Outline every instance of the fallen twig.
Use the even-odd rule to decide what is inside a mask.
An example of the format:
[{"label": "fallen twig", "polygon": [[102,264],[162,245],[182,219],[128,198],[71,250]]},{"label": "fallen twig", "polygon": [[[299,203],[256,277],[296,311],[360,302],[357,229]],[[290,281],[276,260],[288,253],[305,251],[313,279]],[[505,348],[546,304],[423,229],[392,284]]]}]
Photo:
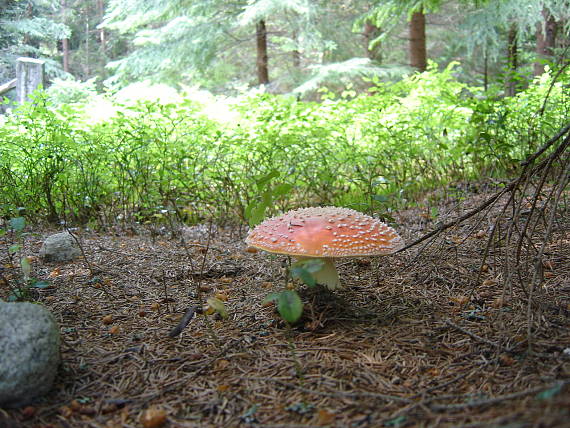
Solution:
[{"label": "fallen twig", "polygon": [[512,350],[504,347],[488,339],[482,337],[454,323],[448,319],[445,323],[461,332],[478,341],[489,345],[498,349],[502,350],[506,352],[512,352]]},{"label": "fallen twig", "polygon": [[186,311],[184,315],[180,321],[177,326],[172,329],[169,334],[169,337],[173,338],[179,335],[182,331],[189,323],[192,319],[197,311],[197,306],[193,305],[186,310]]}]

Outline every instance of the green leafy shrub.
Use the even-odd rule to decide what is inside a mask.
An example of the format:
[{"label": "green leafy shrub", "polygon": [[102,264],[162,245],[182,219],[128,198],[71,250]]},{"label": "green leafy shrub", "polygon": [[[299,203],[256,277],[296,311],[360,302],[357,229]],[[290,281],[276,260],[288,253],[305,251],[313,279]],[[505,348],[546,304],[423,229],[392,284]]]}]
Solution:
[{"label": "green leafy shrub", "polygon": [[[338,96],[324,89],[321,102],[302,102],[293,97],[259,94],[241,99],[234,107],[238,116],[226,124],[205,115],[205,108],[192,97],[181,97],[177,103],[141,100],[123,104],[100,96],[86,105],[79,102],[56,105],[42,95],[4,118],[0,131],[0,206],[26,207],[28,214],[40,220],[112,223],[119,221],[153,221],[162,210],[175,210],[190,222],[210,218],[220,221],[243,221],[295,207],[311,205],[342,205],[365,211],[386,211],[392,206],[418,198],[422,192],[456,181],[487,175],[502,176],[566,123],[570,102],[563,85],[568,85],[569,74],[562,75],[554,84],[548,73],[514,98],[500,98],[493,92],[459,82],[454,76],[454,63],[441,72],[433,64],[426,73],[410,75],[396,83],[377,83],[367,94]],[[106,115],[90,116],[95,101],[107,107]]]},{"label": "green leafy shrub", "polygon": [[46,91],[49,101],[55,105],[75,103],[87,102],[97,95],[96,82],[96,78],[90,79],[84,82],[69,78],[65,79],[56,78]]}]

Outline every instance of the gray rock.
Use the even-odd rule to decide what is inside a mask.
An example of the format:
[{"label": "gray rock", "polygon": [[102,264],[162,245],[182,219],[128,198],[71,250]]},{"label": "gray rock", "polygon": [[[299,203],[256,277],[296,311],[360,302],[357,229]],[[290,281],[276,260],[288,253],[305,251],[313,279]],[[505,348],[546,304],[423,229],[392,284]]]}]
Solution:
[{"label": "gray rock", "polygon": [[30,303],[10,303],[0,302],[0,407],[16,407],[25,405],[35,398],[48,392],[52,387],[60,360],[60,337],[59,328],[52,314],[43,306]]},{"label": "gray rock", "polygon": [[39,255],[44,261],[51,262],[61,262],[70,261],[80,256],[81,252],[75,239],[67,232],[62,232],[49,236],[44,242],[40,250]]}]

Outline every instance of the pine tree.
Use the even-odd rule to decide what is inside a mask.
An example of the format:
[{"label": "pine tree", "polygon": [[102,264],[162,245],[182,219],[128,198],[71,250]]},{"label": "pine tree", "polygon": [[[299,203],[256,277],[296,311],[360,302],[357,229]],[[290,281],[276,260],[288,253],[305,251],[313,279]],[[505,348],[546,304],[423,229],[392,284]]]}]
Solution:
[{"label": "pine tree", "polygon": [[559,24],[556,18],[551,14],[549,10],[545,7],[542,12],[542,22],[537,23],[536,36],[536,59],[534,65],[534,75],[537,76],[541,75],[544,71],[544,61],[552,58],[556,44],[556,40]]},{"label": "pine tree", "polygon": [[281,0],[258,0],[248,2],[240,16],[239,25],[245,28],[255,25],[256,30],[257,74],[259,84],[269,84],[268,47],[268,33],[266,23],[273,22],[280,32],[279,43],[273,43],[277,49],[289,51],[293,53],[291,57],[294,67],[299,68],[301,60],[301,52],[311,48],[315,39],[316,27],[312,19],[316,16],[317,6],[306,0],[293,0],[285,2]]},{"label": "pine tree", "polygon": [[[159,0],[152,2],[140,0],[110,0],[106,10],[105,18],[99,28],[111,31],[128,41],[128,52],[123,57],[107,64],[113,75],[109,80],[110,84],[121,86],[139,79],[146,79],[174,84],[198,78],[216,79],[211,67],[217,60],[234,53],[233,47],[243,43],[240,35],[235,33],[232,28],[246,0],[229,3],[221,0],[204,0],[193,2],[185,0]],[[230,71],[232,64],[228,63],[225,73]]]},{"label": "pine tree", "polygon": [[114,82],[120,85],[135,79],[146,78],[175,84],[185,82],[212,83],[220,71],[228,81],[237,78],[252,82],[252,77],[257,76],[256,84],[268,84],[270,73],[269,66],[273,54],[291,53],[289,63],[298,69],[303,55],[318,37],[313,18],[315,4],[308,0],[294,0],[285,2],[281,0],[237,0],[233,2],[218,0],[203,0],[195,2],[180,0],[148,2],[140,0],[111,0],[108,6],[106,16],[101,28],[116,31],[131,38],[131,52],[123,58],[108,64],[114,73]]},{"label": "pine tree", "polygon": [[2,72],[0,72],[0,83],[14,77],[15,61],[18,56],[26,56],[46,60],[46,70],[49,76],[61,75],[62,71],[60,64],[54,59],[57,45],[59,41],[69,36],[70,32],[69,27],[55,20],[51,16],[58,8],[58,1],[40,0],[31,1],[3,0],[0,4],[0,61]]},{"label": "pine tree", "polygon": [[[570,7],[570,0],[489,0],[468,13],[465,23],[465,33],[471,36],[466,38],[467,48],[471,51],[478,47],[483,51],[486,59],[494,61],[501,57],[505,57],[505,90],[507,95],[515,95],[523,77],[520,72],[521,64],[520,47],[526,41],[534,37],[537,29],[548,28],[548,20],[561,21],[568,18]],[[553,50],[540,47],[541,39],[537,38],[537,52],[540,51],[538,56],[548,56]],[[554,35],[551,36],[550,44],[554,44]],[[539,71],[535,64],[534,69],[535,74]],[[570,29],[566,27],[566,36]],[[543,68],[539,67],[541,73]]]},{"label": "pine tree", "polygon": [[426,18],[425,13],[435,12],[442,4],[444,0],[375,0],[372,11],[367,14],[372,18],[375,25],[380,28],[386,28],[387,31],[394,27],[394,23],[399,21],[402,16],[406,16],[408,23],[408,32],[409,38],[408,53],[410,66],[419,71],[425,71],[427,66]]},{"label": "pine tree", "polygon": [[103,18],[105,7],[105,0],[93,0],[89,1],[79,0],[60,0],[60,15],[63,22],[71,28],[71,37],[62,43],[61,53],[64,64],[67,60],[69,72],[79,80],[86,80],[95,76],[104,77],[106,72],[105,67],[109,59],[124,53],[124,45],[120,35],[109,40],[104,29],[98,27]]}]

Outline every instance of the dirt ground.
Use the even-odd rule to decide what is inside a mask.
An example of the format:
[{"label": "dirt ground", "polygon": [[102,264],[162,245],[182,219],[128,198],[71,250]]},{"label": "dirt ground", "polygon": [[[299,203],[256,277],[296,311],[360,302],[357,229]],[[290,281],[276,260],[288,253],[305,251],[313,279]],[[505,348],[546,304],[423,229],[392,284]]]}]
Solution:
[{"label": "dirt ground", "polygon": [[[374,259],[339,259],[337,264],[345,289],[333,293],[299,287],[306,308],[301,322],[289,328],[271,306],[262,306],[264,296],[284,287],[283,268],[286,258],[245,252],[244,230],[201,227],[184,228],[185,246],[165,228],[118,229],[104,233],[78,231],[86,259],[62,265],[33,262],[36,277],[51,280],[51,287],[36,291],[35,298],[53,312],[61,327],[63,360],[53,392],[25,409],[0,410],[0,427],[248,427],[559,427],[570,425],[570,219],[561,217],[547,250],[543,284],[529,307],[524,289],[516,283],[505,289],[501,256],[491,257],[482,269],[481,261],[490,219],[478,218],[450,230],[428,246],[419,245],[397,255]],[[230,317],[198,314],[177,337],[168,336],[189,306],[201,306],[212,295],[224,301]],[[400,233],[409,241],[436,226],[427,213],[417,209],[395,215]],[[55,230],[37,230],[26,237],[26,254],[37,255],[43,239]],[[2,250],[0,257],[7,280],[16,281],[17,273]],[[1,297],[7,297],[8,288],[0,283]],[[532,320],[530,353],[528,330],[530,313]],[[461,208],[478,203],[476,197]]]}]

